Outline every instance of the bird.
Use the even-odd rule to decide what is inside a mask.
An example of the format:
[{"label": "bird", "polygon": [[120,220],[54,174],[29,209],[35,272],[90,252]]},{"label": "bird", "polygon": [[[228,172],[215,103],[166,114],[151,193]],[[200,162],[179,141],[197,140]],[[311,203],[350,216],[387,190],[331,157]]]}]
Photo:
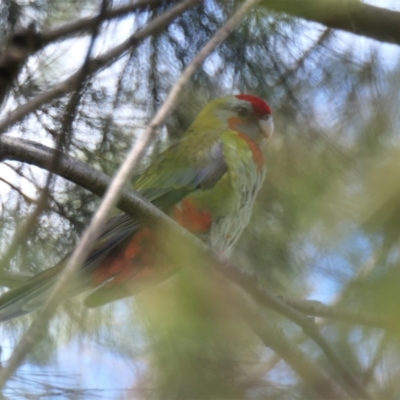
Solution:
[{"label": "bird", "polygon": [[[204,107],[180,139],[158,155],[143,172],[133,185],[135,191],[166,213],[185,229],[196,235],[217,252],[228,252],[249,222],[255,198],[265,178],[266,170],[262,144],[272,136],[274,128],[271,108],[267,102],[257,96],[249,94],[237,94],[214,99]],[[156,263],[157,240],[163,240],[155,234],[154,227],[145,226],[127,214],[122,213],[109,220],[90,251],[89,255],[68,286],[66,297],[71,297],[87,291],[88,295],[84,301],[87,307],[97,307],[135,294],[139,291],[167,279],[172,274],[169,268],[157,268]],[[19,286],[9,290],[0,296],[0,321],[12,319],[39,309],[44,303],[51,289],[68,259],[68,255],[54,266],[37,274]]]}]

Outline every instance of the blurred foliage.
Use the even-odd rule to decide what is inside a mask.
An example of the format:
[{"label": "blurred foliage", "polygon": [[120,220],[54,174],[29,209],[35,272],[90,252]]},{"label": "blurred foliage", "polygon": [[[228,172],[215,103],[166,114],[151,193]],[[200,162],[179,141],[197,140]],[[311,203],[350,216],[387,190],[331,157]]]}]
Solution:
[{"label": "blurred foliage", "polygon": [[[220,95],[244,92],[264,97],[273,107],[276,133],[266,147],[268,175],[254,210],[251,223],[230,256],[244,269],[256,271],[263,285],[275,292],[304,299],[311,297],[349,309],[399,318],[400,157],[398,97],[399,88],[399,49],[273,12],[259,6],[208,59],[187,87],[180,103],[140,168],[181,135],[205,103]],[[288,366],[258,340],[217,295],[219,286],[201,271],[201,259],[171,239],[165,242],[176,263],[198,265],[199,271],[183,271],[174,278],[135,297],[94,310],[84,309],[81,297],[67,300],[29,361],[31,369],[24,367],[9,387],[11,393],[21,387],[23,378],[34,372],[35,387],[24,389],[37,395],[58,385],[75,389],[65,398],[90,398],[95,385],[118,390],[105,393],[106,398],[264,398],[295,399],[316,396]],[[150,117],[154,114],[185,67],[240,2],[206,0],[203,5],[184,14],[162,32],[86,82],[78,106],[69,153],[112,176]],[[9,267],[15,270],[35,272],[52,266],[73,247],[99,202],[94,195],[58,178],[47,209]],[[346,365],[378,399],[397,397],[400,350],[398,333],[324,320],[320,327]],[[87,41],[78,36],[47,47],[26,64],[2,112],[2,118],[12,109],[64,79],[81,65],[87,50]],[[19,187],[24,196],[1,181],[0,248],[4,252],[19,222],[32,211],[46,176],[39,169],[10,161],[0,168],[0,177]],[[0,14],[1,44],[16,26],[35,21],[41,30],[91,14],[101,2],[79,1],[24,1],[4,0]],[[52,146],[59,133],[68,97],[48,103],[10,130],[12,134]],[[167,1],[156,11],[145,10],[103,25],[95,50],[96,55],[108,50],[173,3]],[[267,320],[283,328],[320,368],[335,377],[335,372],[318,349],[293,326],[275,313],[267,312]],[[29,316],[3,325],[1,343],[13,345],[29,320]],[[57,379],[66,371],[77,373],[61,384]],[[98,371],[105,380],[94,384],[90,376]]]}]

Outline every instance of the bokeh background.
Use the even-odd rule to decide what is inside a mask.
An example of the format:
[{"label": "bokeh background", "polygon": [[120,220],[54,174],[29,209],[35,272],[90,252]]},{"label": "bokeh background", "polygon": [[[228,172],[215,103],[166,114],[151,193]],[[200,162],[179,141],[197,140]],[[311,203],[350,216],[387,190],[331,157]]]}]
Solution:
[{"label": "bokeh background", "polygon": [[[180,137],[199,111],[210,99],[227,94],[250,93],[266,99],[274,110],[275,134],[266,147],[268,174],[254,209],[252,221],[230,255],[242,269],[256,272],[262,285],[275,293],[299,299],[313,299],[351,311],[384,316],[393,321],[393,329],[382,329],[317,317],[316,323],[349,370],[373,396],[382,400],[399,397],[400,332],[395,326],[400,317],[400,142],[399,138],[400,46],[338,30],[282,12],[276,12],[261,2],[200,68],[185,89],[181,101],[133,177],[133,181],[153,157]],[[64,301],[48,330],[4,391],[11,398],[139,398],[185,399],[200,398],[298,399],[318,397],[279,355],[264,345],[213,291],[205,275],[185,270],[167,282],[131,298],[93,310],[83,307],[82,296]],[[196,54],[242,2],[205,0],[201,5],[184,13],[165,29],[85,81],[74,117],[67,153],[113,176],[132,143],[139,139],[144,127],[166,98],[167,93]],[[48,205],[10,263],[1,267],[33,275],[55,264],[75,245],[100,201],[95,195],[59,177],[52,187]],[[82,34],[47,46],[24,64],[1,110],[1,117],[69,76],[83,64],[91,36]],[[23,163],[5,161],[0,164],[0,250],[5,252],[18,225],[33,211],[46,179],[46,172]],[[97,13],[100,1],[6,0],[0,6],[0,45],[5,49],[8,37],[17,26],[25,26],[34,21],[40,31]],[[68,95],[40,107],[5,133],[54,147],[69,99]],[[96,56],[115,46],[177,2],[167,1],[151,9],[144,9],[102,24],[93,52]],[[340,378],[316,345],[298,327],[274,311],[264,311],[269,324],[283,330],[293,346],[302,349],[318,368],[340,383]],[[0,325],[3,363],[35,314]],[[337,3],[337,18],[349,19],[346,3],[371,4],[393,12],[400,11],[399,2],[381,0],[362,2],[351,0]],[[169,238],[166,244],[179,259],[201,264],[201,260]],[[324,9],[324,1],[306,1],[308,7]],[[115,7],[126,3],[122,0],[109,1]]]}]

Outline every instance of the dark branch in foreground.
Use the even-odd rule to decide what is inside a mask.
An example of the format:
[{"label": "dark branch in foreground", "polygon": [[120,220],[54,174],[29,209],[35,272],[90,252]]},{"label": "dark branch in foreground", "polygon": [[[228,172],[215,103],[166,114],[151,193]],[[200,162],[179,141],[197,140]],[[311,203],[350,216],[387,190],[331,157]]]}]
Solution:
[{"label": "dark branch in foreground", "polygon": [[[122,193],[118,206],[122,210],[143,222],[149,224],[157,223],[167,227],[182,238],[203,251],[210,264],[219,272],[242,288],[261,306],[274,309],[301,327],[304,331],[321,349],[334,366],[348,387],[351,393],[360,398],[369,398],[363,387],[357,382],[347,369],[322,335],[312,320],[283,301],[280,297],[268,292],[259,285],[255,275],[247,273],[228,261],[218,259],[217,255],[202,242],[177,224],[157,208],[126,188]],[[104,193],[110,181],[109,177],[86,164],[71,157],[64,155],[60,162],[58,174],[63,177],[83,187],[100,196]],[[51,149],[33,142],[15,138],[4,136],[0,138],[0,159],[11,159],[29,163],[44,168],[48,167],[52,154]]]},{"label": "dark branch in foreground", "polygon": [[0,105],[3,103],[13,82],[16,78],[22,66],[30,55],[41,48],[40,42],[40,38],[33,24],[25,29],[21,29],[14,33],[10,39],[6,49],[0,58]]},{"label": "dark branch in foreground", "polygon": [[[16,78],[21,68],[26,62],[28,58],[52,42],[66,38],[79,33],[90,32],[99,22],[99,15],[89,18],[83,18],[56,28],[51,29],[41,32],[37,31],[33,24],[26,28],[22,28],[13,33],[9,39],[6,49],[0,58],[0,105],[2,104],[13,82]],[[123,16],[135,11],[147,8],[153,8],[161,3],[161,0],[141,0],[134,3],[108,10],[101,14],[100,22],[102,22]]]},{"label": "dark branch in foreground", "polygon": [[[119,45],[105,53],[95,58],[89,60],[85,67],[87,73],[92,74],[96,73],[120,58],[128,51],[135,48],[145,39],[160,32],[185,11],[200,2],[202,0],[194,0],[192,1],[185,1],[178,4],[161,15],[153,19],[143,28],[131,36]],[[50,89],[45,92],[41,93],[16,109],[7,116],[4,120],[0,122],[0,134],[8,128],[42,106],[73,91],[77,90],[83,70],[79,69],[65,80],[55,85]]]},{"label": "dark branch in foreground", "polygon": [[[48,170],[54,154],[54,150],[35,142],[5,135],[0,138],[0,161],[9,160],[18,161],[30,164]],[[62,177],[86,189],[100,197],[103,196],[111,180],[109,176],[81,161],[67,155],[62,155],[57,173]],[[118,206],[123,211],[144,222],[149,223],[155,222],[165,214],[133,192],[127,188],[122,193]]]},{"label": "dark branch in foreground", "polygon": [[[55,41],[59,40],[84,32],[90,32],[97,23],[97,16],[89,18],[83,18],[73,22],[54,28],[48,30],[41,33],[40,36],[41,45],[44,46]],[[149,8],[154,8],[162,3],[162,0],[140,0],[133,3],[129,3],[122,6],[107,10],[103,13],[101,20],[106,21],[122,17],[132,12]]]},{"label": "dark branch in foreground", "polygon": [[[352,0],[326,0],[322,3],[318,0],[286,0],[281,2],[273,0],[265,0],[261,3],[268,9],[320,23],[330,28],[339,29],[385,42],[400,44],[400,13]],[[38,32],[33,25],[25,29],[20,29],[11,36],[7,47],[0,59],[0,104],[2,104],[22,65],[26,62],[27,58],[52,42],[63,39],[76,34],[90,31],[96,23],[97,16],[89,18],[85,18],[42,32]],[[154,8],[161,3],[161,0],[142,0],[106,11],[102,17],[102,22],[126,15],[131,12],[149,7]]]}]

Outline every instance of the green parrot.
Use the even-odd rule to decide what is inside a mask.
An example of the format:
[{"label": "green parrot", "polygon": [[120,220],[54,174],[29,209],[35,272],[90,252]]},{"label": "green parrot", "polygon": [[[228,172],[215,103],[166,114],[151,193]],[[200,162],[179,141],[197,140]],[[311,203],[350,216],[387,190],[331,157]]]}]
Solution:
[{"label": "green parrot", "polygon": [[[265,177],[266,169],[260,144],[271,137],[273,130],[272,110],[264,100],[252,95],[241,94],[213,100],[203,109],[179,141],[160,154],[148,167],[134,185],[134,190],[172,217],[179,224],[202,239],[218,252],[226,251],[234,244],[249,221],[254,201]],[[142,226],[129,215],[121,214],[110,219],[94,245],[88,257],[69,286],[67,296],[72,296],[89,290],[85,303],[88,307],[94,307],[132,295],[142,289],[166,279],[171,273],[168,267],[164,270],[155,266],[157,235],[150,227]],[[66,261],[68,255],[56,265],[38,274],[16,288],[10,290],[0,296],[0,322],[17,317],[40,308],[43,304]]]}]

